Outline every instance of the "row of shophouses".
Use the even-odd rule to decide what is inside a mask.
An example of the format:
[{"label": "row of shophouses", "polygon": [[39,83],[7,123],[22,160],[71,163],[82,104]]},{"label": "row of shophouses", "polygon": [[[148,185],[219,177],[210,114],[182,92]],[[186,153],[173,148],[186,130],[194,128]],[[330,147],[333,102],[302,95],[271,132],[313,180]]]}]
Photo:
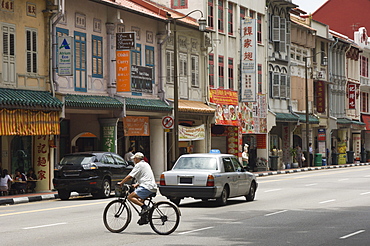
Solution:
[{"label": "row of shophouses", "polygon": [[[250,166],[256,171],[258,162],[269,159],[271,148],[282,149],[282,163],[292,163],[291,148],[300,145],[305,152],[308,143],[329,162],[332,150],[340,153],[339,164],[346,162],[346,151],[353,151],[355,161],[366,150],[370,150],[368,130],[370,80],[368,75],[370,51],[365,27],[357,29],[354,40],[330,29],[328,25],[314,20],[289,0],[244,1],[214,0],[193,1],[187,0],[56,0],[2,0],[0,6],[1,41],[0,46],[0,156],[1,166],[10,170],[34,168],[38,176],[38,190],[52,190],[53,171],[63,154],[80,151],[104,150],[124,155],[130,146],[147,156],[157,178],[161,172],[171,167],[178,154],[206,152],[215,149],[241,157],[244,144],[248,144]],[[207,29],[200,31],[198,20],[207,19]],[[173,125],[178,122],[178,136],[174,136]]]}]

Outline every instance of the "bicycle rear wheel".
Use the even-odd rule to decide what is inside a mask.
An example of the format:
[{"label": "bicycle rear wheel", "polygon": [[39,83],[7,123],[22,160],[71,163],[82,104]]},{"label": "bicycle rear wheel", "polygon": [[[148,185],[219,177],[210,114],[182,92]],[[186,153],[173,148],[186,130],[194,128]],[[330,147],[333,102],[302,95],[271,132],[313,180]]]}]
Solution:
[{"label": "bicycle rear wheel", "polygon": [[149,211],[149,220],[151,228],[158,234],[163,235],[168,235],[175,231],[179,224],[180,220],[180,212],[178,208],[175,204],[165,201],[162,201],[155,203],[154,207]]},{"label": "bicycle rear wheel", "polygon": [[107,205],[104,210],[103,217],[104,224],[105,226],[110,232],[117,233],[121,232],[126,229],[131,220],[132,215],[130,209],[127,205],[123,200],[114,200]]}]

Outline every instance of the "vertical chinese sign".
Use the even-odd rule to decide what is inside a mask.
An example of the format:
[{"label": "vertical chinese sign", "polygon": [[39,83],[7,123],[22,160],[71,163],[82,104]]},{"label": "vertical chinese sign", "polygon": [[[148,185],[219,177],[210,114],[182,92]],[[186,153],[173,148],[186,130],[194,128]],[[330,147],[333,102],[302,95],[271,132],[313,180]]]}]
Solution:
[{"label": "vertical chinese sign", "polygon": [[356,85],[354,84],[348,84],[348,97],[349,109],[355,109],[356,107]]},{"label": "vertical chinese sign", "polygon": [[241,37],[241,102],[252,102],[256,101],[256,58],[257,54],[256,49],[257,38],[256,31],[256,20],[247,18],[247,19],[242,20]]},{"label": "vertical chinese sign", "polygon": [[42,136],[36,136],[35,139],[35,173],[37,177],[38,181],[37,182],[37,190],[50,190],[49,184],[50,178],[50,162],[49,158],[50,154],[49,141],[49,136],[44,135]]},{"label": "vertical chinese sign", "polygon": [[325,111],[326,104],[325,103],[325,83],[322,81],[317,81],[316,84],[316,98],[317,112],[320,113],[324,113]]},{"label": "vertical chinese sign", "polygon": [[117,146],[116,147],[117,131],[117,125],[118,119],[99,119],[99,121],[101,128],[101,150],[104,151],[112,152],[116,152]]}]

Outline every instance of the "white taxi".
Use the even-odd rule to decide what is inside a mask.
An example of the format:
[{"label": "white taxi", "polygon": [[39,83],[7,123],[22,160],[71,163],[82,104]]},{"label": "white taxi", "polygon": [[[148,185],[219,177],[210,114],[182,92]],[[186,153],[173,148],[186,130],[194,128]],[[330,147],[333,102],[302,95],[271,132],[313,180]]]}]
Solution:
[{"label": "white taxi", "polygon": [[244,196],[248,202],[254,200],[256,191],[258,184],[254,174],[246,171],[239,162],[236,156],[229,154],[213,154],[205,153],[203,154],[186,154],[179,157],[171,170],[161,173],[159,189],[161,194],[169,199],[173,202],[178,205],[183,198],[188,197],[205,200],[212,199],[216,199],[220,205],[226,205],[228,198]]}]

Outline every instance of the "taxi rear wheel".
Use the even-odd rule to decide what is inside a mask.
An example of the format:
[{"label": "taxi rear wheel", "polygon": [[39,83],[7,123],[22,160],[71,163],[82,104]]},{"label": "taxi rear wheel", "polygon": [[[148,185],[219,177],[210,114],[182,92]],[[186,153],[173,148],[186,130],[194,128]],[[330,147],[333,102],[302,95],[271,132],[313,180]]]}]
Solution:
[{"label": "taxi rear wheel", "polygon": [[226,205],[227,203],[228,195],[228,191],[227,187],[224,187],[220,197],[216,199],[217,203],[222,206]]},{"label": "taxi rear wheel", "polygon": [[246,195],[246,200],[249,201],[253,201],[255,197],[256,187],[256,185],[253,181],[250,187],[250,189],[248,195]]}]

